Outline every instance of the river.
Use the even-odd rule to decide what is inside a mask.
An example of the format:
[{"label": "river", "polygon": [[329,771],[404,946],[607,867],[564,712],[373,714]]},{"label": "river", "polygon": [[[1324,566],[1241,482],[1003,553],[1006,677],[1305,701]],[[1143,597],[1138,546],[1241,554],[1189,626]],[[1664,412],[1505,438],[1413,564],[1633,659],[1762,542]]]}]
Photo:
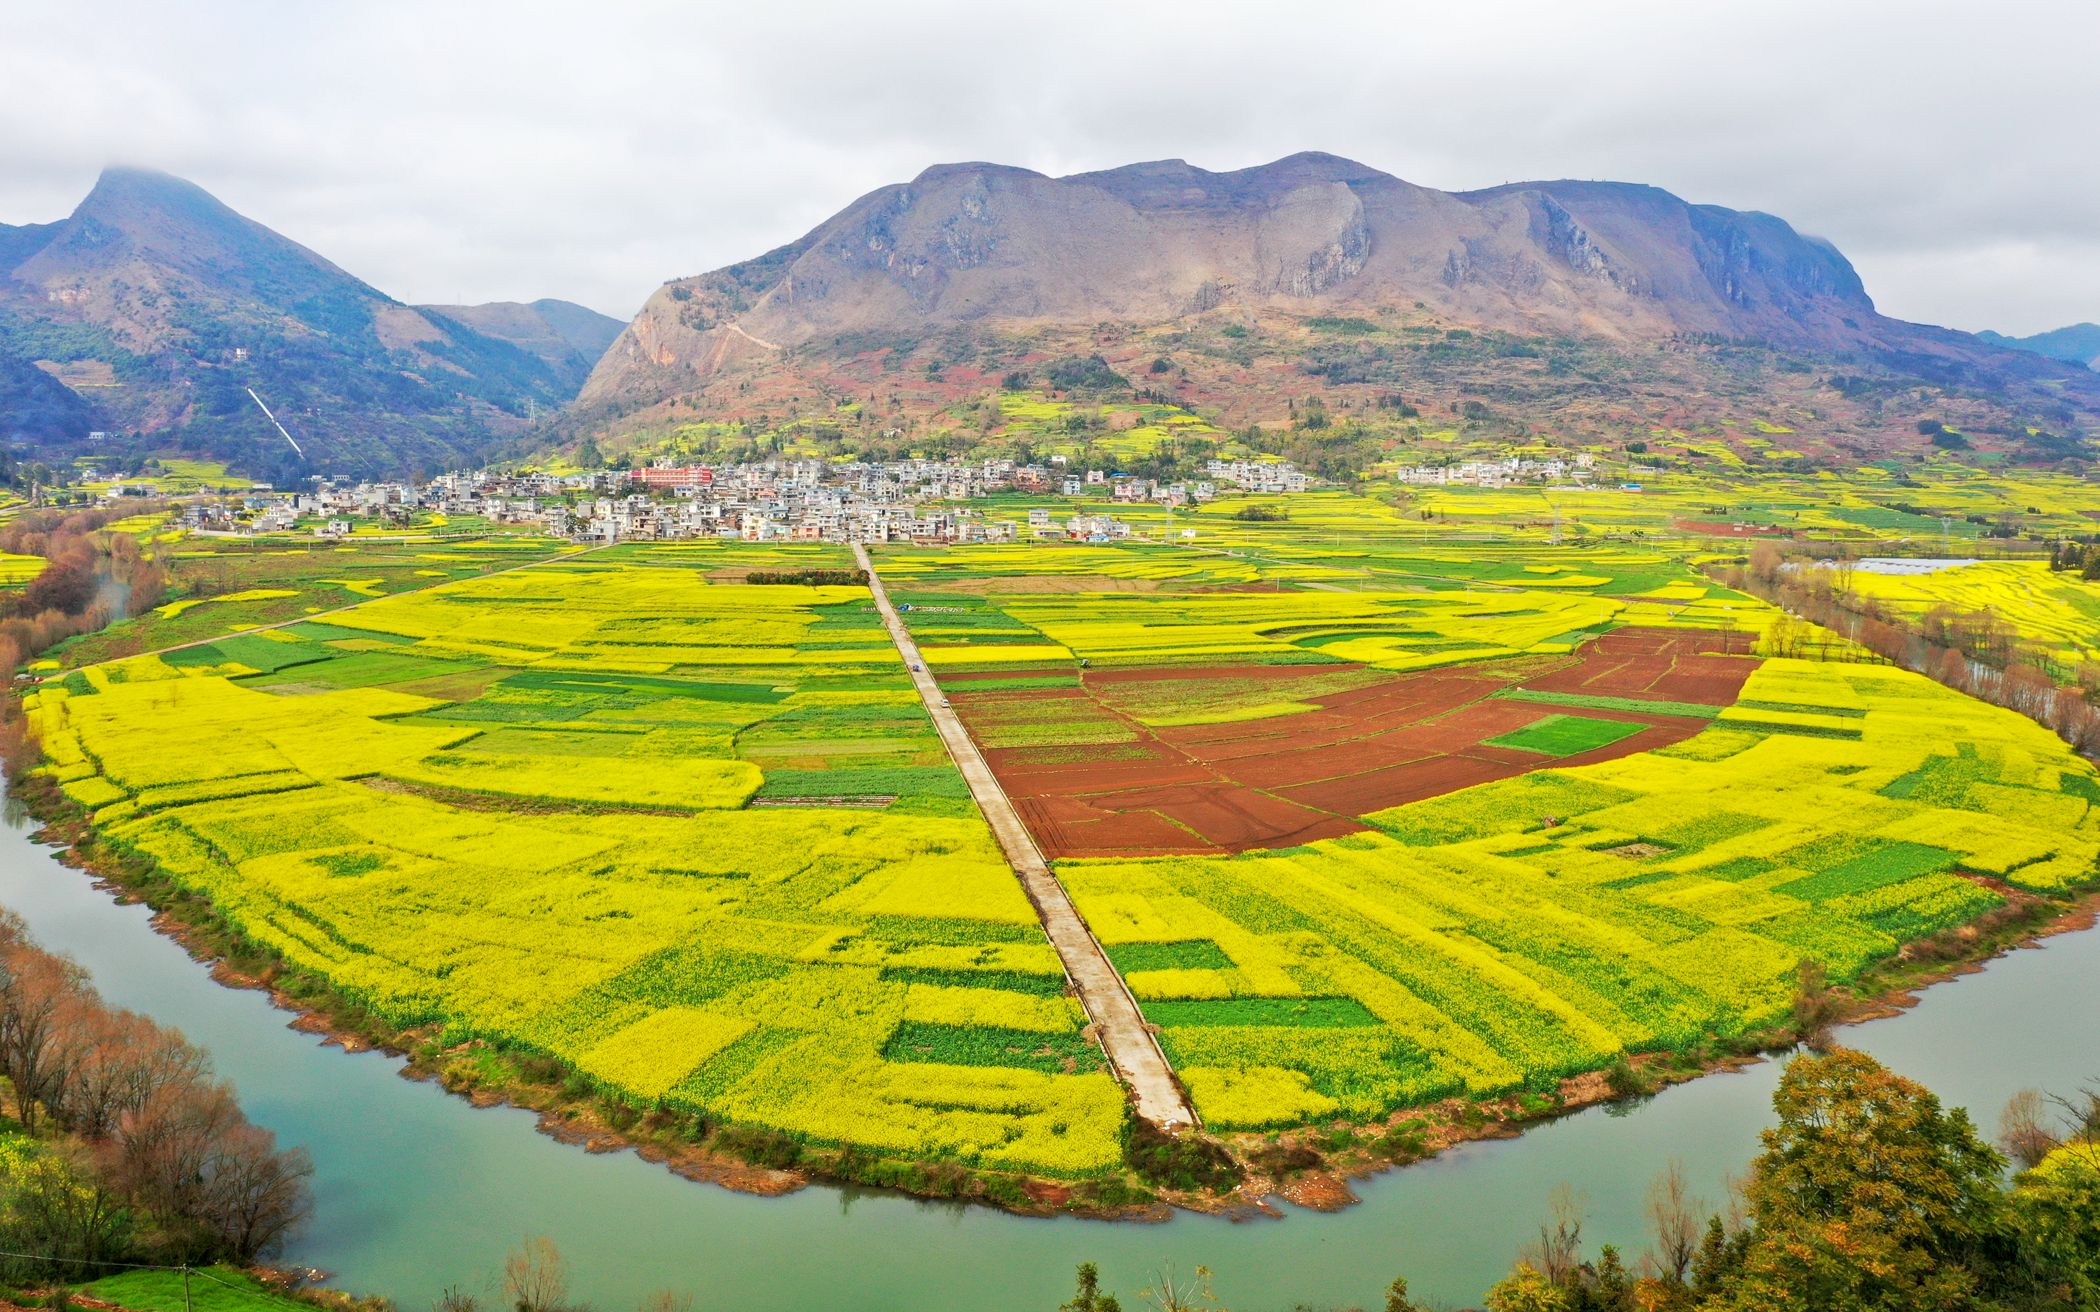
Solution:
[{"label": "river", "polygon": [[[1159,1270],[1213,1269],[1219,1300],[1240,1312],[1297,1307],[1375,1306],[1392,1275],[1404,1272],[1418,1298],[1471,1305],[1535,1231],[1555,1184],[1570,1183],[1587,1201],[1586,1241],[1641,1247],[1645,1189],[1674,1156],[1700,1193],[1713,1202],[1756,1153],[1779,1063],[1703,1078],[1632,1106],[1588,1109],[1509,1140],[1474,1144],[1358,1185],[1364,1202],[1341,1213],[1239,1223],[1186,1215],[1160,1225],[1020,1218],[984,1209],[822,1187],[767,1200],[686,1181],[629,1153],[593,1155],[539,1135],[528,1112],[478,1109],[428,1083],[400,1079],[400,1061],[377,1053],[350,1055],[292,1029],[261,993],[221,987],[174,942],[152,931],[145,907],[121,905],[31,839],[15,804],[0,838],[0,902],[24,917],[38,941],[86,966],[105,999],[179,1028],[210,1051],[253,1119],[314,1157],[315,1216],[282,1259],[331,1271],[340,1287],[426,1308],[448,1284],[497,1299],[503,1256],[527,1235],[548,1235],[569,1259],[575,1295],[605,1312],[631,1308],[656,1288],[691,1291],[697,1311],[834,1308],[889,1312],[1047,1312],[1069,1296],[1074,1264],[1093,1259],[1129,1308]],[[1842,1038],[1972,1111],[1987,1134],[2008,1096],[2024,1086],[2069,1091],[2100,1076],[2100,932],[2061,935],[1931,991],[1913,1011],[1848,1028]]]}]

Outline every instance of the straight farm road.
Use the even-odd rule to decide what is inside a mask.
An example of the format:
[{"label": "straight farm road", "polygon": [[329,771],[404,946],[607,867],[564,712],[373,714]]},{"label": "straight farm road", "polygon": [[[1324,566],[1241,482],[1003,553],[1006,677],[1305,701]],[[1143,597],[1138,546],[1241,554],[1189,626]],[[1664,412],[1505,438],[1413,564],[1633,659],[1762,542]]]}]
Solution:
[{"label": "straight farm road", "polygon": [[1043,857],[1009,799],[956,714],[947,705],[888,595],[865,548],[856,543],[853,549],[884,622],[941,737],[1028,896],[1093,1025],[1114,1070],[1132,1094],[1137,1115],[1164,1129],[1195,1126],[1196,1115],[1133,997]]}]

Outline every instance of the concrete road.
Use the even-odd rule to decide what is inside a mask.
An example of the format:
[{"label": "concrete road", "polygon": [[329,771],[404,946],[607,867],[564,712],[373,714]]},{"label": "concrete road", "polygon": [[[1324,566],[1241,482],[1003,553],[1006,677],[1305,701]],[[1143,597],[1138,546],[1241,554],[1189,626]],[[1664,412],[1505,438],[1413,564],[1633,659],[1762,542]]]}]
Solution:
[{"label": "concrete road", "polygon": [[1163,1129],[1196,1126],[1196,1115],[1134,999],[1040,853],[1014,807],[960,721],[945,700],[892,603],[865,549],[857,544],[853,548],[884,621],[943,740],[1039,916],[1044,929],[1095,1028],[1114,1071],[1131,1092],[1137,1114]]}]

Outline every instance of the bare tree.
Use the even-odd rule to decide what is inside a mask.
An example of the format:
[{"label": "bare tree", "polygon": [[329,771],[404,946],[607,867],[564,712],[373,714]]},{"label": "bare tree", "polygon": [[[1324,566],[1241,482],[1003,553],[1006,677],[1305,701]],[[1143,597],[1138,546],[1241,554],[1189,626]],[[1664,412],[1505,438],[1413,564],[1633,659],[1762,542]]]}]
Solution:
[{"label": "bare tree", "polygon": [[543,1235],[526,1238],[506,1259],[504,1271],[505,1290],[515,1312],[557,1312],[565,1306],[569,1291],[565,1259],[551,1240]]},{"label": "bare tree", "polygon": [[456,1286],[446,1286],[433,1306],[433,1312],[480,1312],[480,1301],[477,1296]]},{"label": "bare tree", "polygon": [[1998,1142],[2009,1158],[2023,1169],[2032,1169],[2061,1143],[2061,1139],[2047,1124],[2046,1103],[2041,1093],[2032,1089],[2023,1089],[2013,1095],[2000,1114]]},{"label": "bare tree", "polygon": [[244,1264],[272,1252],[310,1213],[308,1183],[314,1170],[304,1150],[278,1151],[272,1134],[244,1121],[231,1127],[214,1142],[208,1163],[202,1220],[225,1251]]},{"label": "bare tree", "polygon": [[1549,1195],[1547,1220],[1541,1224],[1537,1241],[1524,1246],[1522,1260],[1553,1284],[1560,1285],[1574,1274],[1581,1262],[1581,1236],[1584,1207],[1583,1201],[1570,1184],[1562,1183],[1555,1186]]},{"label": "bare tree", "polygon": [[1804,958],[1797,964],[1795,989],[1791,1009],[1795,1033],[1800,1042],[1814,1051],[1823,1052],[1829,1045],[1831,1027],[1841,1018],[1843,1007],[1842,998],[1829,983],[1826,969],[1822,963],[1810,958]]},{"label": "bare tree", "polygon": [[1207,1309],[1222,1312],[1212,1288],[1211,1270],[1199,1264],[1191,1278],[1185,1281],[1177,1280],[1171,1265],[1156,1274],[1155,1283],[1144,1291],[1144,1296],[1157,1312],[1203,1312]]},{"label": "bare tree", "polygon": [[0,1067],[15,1087],[18,1119],[26,1131],[35,1131],[40,1104],[56,1103],[69,1073],[61,1057],[73,1034],[65,1022],[75,1014],[76,998],[83,988],[80,968],[32,947],[18,946],[0,955]]},{"label": "bare tree", "polygon": [[1665,1169],[1652,1183],[1648,1193],[1646,1209],[1656,1244],[1656,1259],[1665,1279],[1680,1286],[1684,1283],[1703,1236],[1705,1216],[1709,1210],[1704,1201],[1691,1196],[1681,1160],[1673,1157]]}]

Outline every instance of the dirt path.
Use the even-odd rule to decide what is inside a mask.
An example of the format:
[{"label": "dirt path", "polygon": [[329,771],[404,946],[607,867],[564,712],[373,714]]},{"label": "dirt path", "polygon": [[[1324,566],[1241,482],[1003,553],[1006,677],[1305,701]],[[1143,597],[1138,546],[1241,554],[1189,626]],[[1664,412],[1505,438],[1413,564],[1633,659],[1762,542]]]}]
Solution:
[{"label": "dirt path", "polygon": [[783,349],[779,345],[753,335],[736,323],[732,322],[724,326],[730,331],[750,342],[765,349],[778,352]]},{"label": "dirt path", "polygon": [[509,566],[481,574],[442,579],[422,587],[368,597],[322,611],[258,625],[148,651],[110,657],[78,668],[83,669],[119,661],[161,655],[207,645],[233,637],[273,630],[301,623],[318,621],[380,601],[407,596],[471,579],[481,579],[577,558],[616,544],[605,543],[597,546]]},{"label": "dirt path", "polygon": [[1132,1093],[1137,1114],[1163,1129],[1196,1125],[1196,1116],[1134,999],[1040,853],[1011,802],[928,671],[863,547],[853,546],[858,565],[867,572],[871,592],[886,625],[943,740],[1020,881],[1102,1041],[1113,1068]]}]

